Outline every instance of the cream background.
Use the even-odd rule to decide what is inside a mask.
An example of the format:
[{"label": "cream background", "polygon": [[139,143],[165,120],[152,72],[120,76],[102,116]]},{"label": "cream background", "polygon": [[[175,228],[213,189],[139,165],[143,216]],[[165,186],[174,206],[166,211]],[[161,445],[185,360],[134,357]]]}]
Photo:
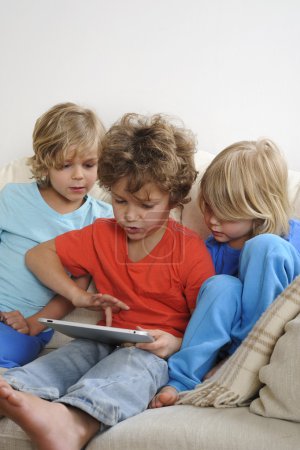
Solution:
[{"label": "cream background", "polygon": [[255,139],[260,136],[268,136],[274,139],[284,151],[291,169],[300,170],[300,161],[298,157],[300,138],[299,115],[300,93],[300,26],[300,2],[295,0],[59,0],[0,0],[0,101],[0,131],[1,139],[0,166],[18,157],[31,154],[31,134],[36,118],[53,104],[64,101],[73,101],[95,108],[107,126],[127,111],[146,113],[162,112],[178,116],[197,133],[199,149],[216,153],[229,144],[240,139]]}]

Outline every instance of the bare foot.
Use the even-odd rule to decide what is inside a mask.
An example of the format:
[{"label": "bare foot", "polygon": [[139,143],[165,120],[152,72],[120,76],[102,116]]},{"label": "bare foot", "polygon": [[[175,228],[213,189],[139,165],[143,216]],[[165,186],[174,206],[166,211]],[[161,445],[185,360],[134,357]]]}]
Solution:
[{"label": "bare foot", "polygon": [[14,390],[6,381],[0,378],[0,415],[4,415],[16,422],[28,435],[32,441],[36,444],[39,450],[81,450],[99,429],[99,422],[81,410],[59,403],[52,403],[30,394],[25,393]]},{"label": "bare foot", "polygon": [[177,390],[174,387],[170,386],[165,386],[158,392],[152,400],[149,405],[149,408],[159,408],[161,407],[174,405],[179,398]]}]

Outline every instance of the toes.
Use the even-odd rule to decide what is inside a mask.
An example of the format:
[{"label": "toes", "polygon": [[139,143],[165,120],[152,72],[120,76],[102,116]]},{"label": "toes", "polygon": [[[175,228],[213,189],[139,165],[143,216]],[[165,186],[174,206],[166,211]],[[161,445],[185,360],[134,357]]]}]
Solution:
[{"label": "toes", "polygon": [[157,395],[159,395],[159,402],[164,406],[170,406],[174,404],[177,400],[177,395],[167,391]]},{"label": "toes", "polygon": [[10,389],[7,385],[0,385],[0,398],[5,399],[9,396],[11,390]]},{"label": "toes", "polygon": [[149,405],[149,409],[153,409],[163,407],[161,406],[165,406],[160,402],[159,398],[159,394],[157,394],[152,400]]}]

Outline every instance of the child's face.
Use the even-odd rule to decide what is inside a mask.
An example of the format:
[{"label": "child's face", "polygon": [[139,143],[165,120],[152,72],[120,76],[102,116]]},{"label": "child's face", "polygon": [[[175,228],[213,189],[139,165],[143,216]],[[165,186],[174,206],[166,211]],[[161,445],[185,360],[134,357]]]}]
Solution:
[{"label": "child's face", "polygon": [[204,212],[204,219],[207,226],[216,240],[221,243],[228,243],[232,247],[237,249],[241,249],[247,240],[252,237],[254,222],[254,220],[250,219],[239,220],[235,221],[228,221],[220,220],[216,217],[211,209],[206,205]]},{"label": "child's face", "polygon": [[50,168],[49,171],[50,186],[49,188],[57,199],[65,201],[68,203],[78,204],[78,208],[80,206],[85,195],[90,191],[97,179],[97,171],[98,155],[96,149],[78,154],[73,150],[69,150],[66,155],[63,168],[61,169]]},{"label": "child's face", "polygon": [[170,212],[169,197],[169,193],[162,192],[154,183],[147,183],[137,192],[132,194],[127,191],[127,177],[123,177],[116,183],[112,187],[112,204],[115,217],[118,223],[124,230],[129,240],[133,241],[137,241],[153,235],[162,231],[169,217]]}]

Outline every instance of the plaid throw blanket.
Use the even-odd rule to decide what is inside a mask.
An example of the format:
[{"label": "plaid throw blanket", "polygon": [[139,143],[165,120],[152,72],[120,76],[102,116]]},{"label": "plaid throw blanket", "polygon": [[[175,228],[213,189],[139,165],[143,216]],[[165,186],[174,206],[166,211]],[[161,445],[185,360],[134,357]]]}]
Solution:
[{"label": "plaid throw blanket", "polygon": [[264,313],[257,322],[253,329],[235,352],[211,378],[198,385],[194,390],[182,392],[177,404],[190,404],[203,407],[212,406],[218,408],[225,407],[244,406],[249,404],[256,395],[262,385],[258,376],[260,368],[268,363],[276,342],[284,332],[285,324],[297,316],[300,311],[300,274],[275,300]]}]

